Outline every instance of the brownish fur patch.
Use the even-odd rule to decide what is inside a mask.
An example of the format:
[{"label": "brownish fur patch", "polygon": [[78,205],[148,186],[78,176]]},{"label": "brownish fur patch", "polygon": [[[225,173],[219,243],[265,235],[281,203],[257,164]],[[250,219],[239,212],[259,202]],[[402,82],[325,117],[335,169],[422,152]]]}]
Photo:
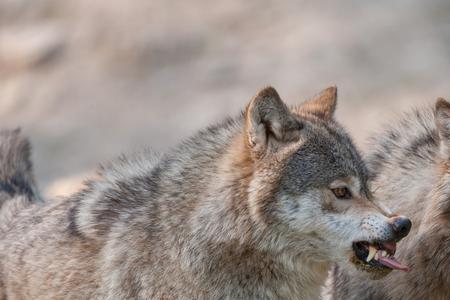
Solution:
[{"label": "brownish fur patch", "polygon": [[327,196],[329,197],[325,197],[325,198],[322,205],[322,209],[324,212],[331,213],[337,213],[338,211],[334,204],[335,199],[333,197]]},{"label": "brownish fur patch", "polygon": [[298,113],[301,114],[304,112],[312,114],[322,119],[327,120],[332,119],[334,112],[336,108],[337,100],[337,86],[331,86],[318,94],[300,106],[297,110]]}]

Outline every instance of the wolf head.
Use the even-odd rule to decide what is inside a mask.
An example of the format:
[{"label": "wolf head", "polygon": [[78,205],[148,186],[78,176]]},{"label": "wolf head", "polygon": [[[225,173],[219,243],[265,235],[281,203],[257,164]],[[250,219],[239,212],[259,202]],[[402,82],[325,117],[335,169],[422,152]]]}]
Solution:
[{"label": "wolf head", "polygon": [[269,228],[277,237],[272,240],[272,247],[293,253],[308,253],[310,259],[327,262],[346,262],[351,261],[364,270],[385,274],[393,269],[403,268],[393,257],[395,250],[395,243],[408,234],[411,224],[408,218],[392,215],[374,202],[367,184],[367,173],[365,165],[345,130],[333,119],[337,98],[337,87],[331,87],[323,91],[315,97],[299,106],[290,108],[282,101],[275,89],[268,87],[259,92],[248,105],[245,114],[245,144],[252,162],[253,175],[248,187],[249,209],[253,218],[260,226]]},{"label": "wolf head", "polygon": [[396,211],[409,214],[415,225],[411,232],[402,242],[396,254],[410,266],[411,270],[408,274],[393,272],[380,281],[365,280],[364,276],[358,276],[344,265],[340,265],[334,271],[331,284],[327,287],[335,299],[365,299],[370,295],[372,299],[450,299],[450,133],[450,103],[442,99],[438,99],[434,107],[423,107],[414,109],[406,113],[397,121],[390,121],[379,134],[371,138],[372,147],[367,157],[371,183],[375,189],[374,194],[380,197]]}]

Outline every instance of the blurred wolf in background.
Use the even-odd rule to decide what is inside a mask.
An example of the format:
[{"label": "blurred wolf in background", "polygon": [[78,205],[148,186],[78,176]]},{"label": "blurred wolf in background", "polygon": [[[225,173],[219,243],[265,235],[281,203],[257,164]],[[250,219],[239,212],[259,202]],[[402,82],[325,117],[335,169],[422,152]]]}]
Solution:
[{"label": "blurred wolf in background", "polygon": [[[0,231],[0,296],[4,299],[277,299],[317,299],[330,267],[334,262],[351,262],[361,270],[381,276],[404,266],[388,264],[395,261],[391,252],[396,242],[408,234],[411,223],[407,218],[388,214],[373,201],[366,184],[367,174],[364,164],[344,129],[332,119],[336,105],[336,87],[331,87],[299,106],[289,108],[272,87],[260,91],[251,101],[242,115],[205,129],[162,156],[146,152],[128,157],[124,156],[101,169],[98,178],[87,182],[84,189],[70,197],[49,202],[45,205],[24,209]],[[386,253],[377,261],[366,262],[367,248],[375,244]]]},{"label": "blurred wolf in background", "polygon": [[373,184],[377,197],[383,199],[385,203],[396,211],[410,215],[415,226],[412,232],[399,247],[398,254],[411,268],[411,273],[402,273],[394,272],[379,281],[371,281],[361,276],[354,278],[354,272],[340,265],[334,272],[332,289],[333,299],[384,299],[395,300],[406,299],[413,300],[418,299],[450,300],[450,103],[442,99],[438,99],[434,108],[419,109],[405,115],[400,121],[390,126],[374,140],[374,146],[368,158]]},{"label": "blurred wolf in background", "polygon": [[35,182],[31,160],[31,147],[29,141],[21,135],[19,128],[14,130],[0,130],[0,219],[4,221],[0,223],[1,224],[9,223],[5,220],[12,217],[14,213],[20,209],[29,205],[31,203],[42,202]]}]

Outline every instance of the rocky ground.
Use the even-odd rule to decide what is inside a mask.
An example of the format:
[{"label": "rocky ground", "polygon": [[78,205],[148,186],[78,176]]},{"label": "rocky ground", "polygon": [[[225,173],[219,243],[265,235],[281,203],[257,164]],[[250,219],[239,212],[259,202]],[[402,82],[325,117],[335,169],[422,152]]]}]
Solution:
[{"label": "rocky ground", "polygon": [[394,113],[403,111],[414,105],[433,102],[437,96],[450,97],[450,4],[449,0],[427,1],[415,0],[288,1],[249,0],[243,1],[107,0],[0,0],[0,127],[20,126],[32,138],[37,177],[45,193],[50,196],[69,193],[95,168],[97,163],[146,145],[162,151],[202,127],[229,114],[237,114],[259,88],[268,84],[275,86],[287,102],[295,103],[332,84],[337,84],[339,89],[338,119],[347,126],[361,148],[371,147],[363,141]]}]

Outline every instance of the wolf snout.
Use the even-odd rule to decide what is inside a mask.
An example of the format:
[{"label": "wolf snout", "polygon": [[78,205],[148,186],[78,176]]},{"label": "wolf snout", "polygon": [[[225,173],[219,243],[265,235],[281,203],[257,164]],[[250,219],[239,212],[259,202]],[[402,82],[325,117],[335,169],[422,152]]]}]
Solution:
[{"label": "wolf snout", "polygon": [[409,234],[412,224],[411,220],[409,218],[402,216],[398,216],[390,218],[389,222],[391,225],[396,239],[399,240],[405,237]]}]

